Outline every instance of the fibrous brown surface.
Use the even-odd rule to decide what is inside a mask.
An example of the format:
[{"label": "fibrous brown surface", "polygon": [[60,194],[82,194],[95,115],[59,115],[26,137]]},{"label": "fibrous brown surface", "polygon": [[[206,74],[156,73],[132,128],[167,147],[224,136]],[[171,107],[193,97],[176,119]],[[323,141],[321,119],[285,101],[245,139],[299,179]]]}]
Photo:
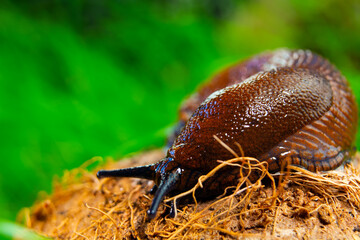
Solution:
[{"label": "fibrous brown surface", "polygon": [[[192,203],[179,207],[177,216],[170,219],[164,205],[160,207],[157,217],[151,221],[147,219],[146,212],[150,205],[152,197],[149,191],[153,185],[152,181],[129,178],[108,179],[98,180],[95,173],[86,171],[81,168],[70,171],[54,186],[53,194],[38,202],[28,211],[23,211],[21,215],[26,225],[40,234],[58,239],[206,239],[226,239],[230,238],[275,239],[360,239],[360,181],[359,170],[355,164],[347,167],[342,171],[334,171],[323,173],[313,173],[296,167],[281,176],[277,174],[270,175],[266,170],[266,165],[249,158],[236,158],[222,164],[232,164],[236,167],[242,166],[260,169],[264,173],[259,180],[251,183],[244,175],[233,194],[204,202]],[[108,162],[104,168],[111,169],[139,165],[157,161],[163,157],[162,151],[150,151],[120,162]],[[353,160],[357,163],[359,156]]]}]

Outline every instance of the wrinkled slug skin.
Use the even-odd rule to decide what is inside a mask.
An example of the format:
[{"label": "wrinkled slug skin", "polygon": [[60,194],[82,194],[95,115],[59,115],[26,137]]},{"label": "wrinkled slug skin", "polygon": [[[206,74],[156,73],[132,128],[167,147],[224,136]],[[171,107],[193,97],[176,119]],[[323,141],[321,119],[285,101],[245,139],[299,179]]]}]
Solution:
[{"label": "wrinkled slug skin", "polygon": [[269,170],[273,172],[278,171],[284,162],[300,166],[312,171],[335,169],[353,154],[358,113],[355,100],[347,81],[335,67],[322,57],[309,51],[297,50],[279,50],[253,57],[245,61],[228,68],[217,75],[188,99],[180,109],[180,124],[185,125],[173,145],[168,151],[168,155],[183,167],[205,172],[209,171],[218,164],[216,160],[232,158],[231,154],[217,143],[212,136],[216,135],[233,149],[238,149],[234,142],[240,143],[246,156],[250,156],[269,163]]}]

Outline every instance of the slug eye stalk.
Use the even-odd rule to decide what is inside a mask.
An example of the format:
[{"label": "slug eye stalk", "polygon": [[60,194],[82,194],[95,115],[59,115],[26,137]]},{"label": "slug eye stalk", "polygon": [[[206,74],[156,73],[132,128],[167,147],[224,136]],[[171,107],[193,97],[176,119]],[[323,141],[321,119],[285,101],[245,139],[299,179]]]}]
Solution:
[{"label": "slug eye stalk", "polygon": [[[181,174],[181,169],[179,168],[162,178],[156,191],[151,205],[147,213],[149,218],[152,219],[155,217],[160,204],[166,195],[173,190],[179,181]],[[155,179],[155,163],[150,165],[142,166],[122,169],[112,170],[101,170],[97,172],[97,176],[99,179],[107,177],[132,177],[153,180]]]},{"label": "slug eye stalk", "polygon": [[151,164],[149,165],[141,166],[122,169],[110,170],[101,170],[97,172],[97,176],[99,179],[107,177],[128,177],[141,178],[145,179],[154,180],[155,176],[155,173],[154,168],[155,164]]},{"label": "slug eye stalk", "polygon": [[148,211],[147,212],[149,218],[152,219],[155,217],[160,204],[166,195],[174,189],[179,181],[181,175],[181,171],[178,167],[178,169],[172,172],[165,178],[161,180],[158,188],[156,192],[151,205]]}]

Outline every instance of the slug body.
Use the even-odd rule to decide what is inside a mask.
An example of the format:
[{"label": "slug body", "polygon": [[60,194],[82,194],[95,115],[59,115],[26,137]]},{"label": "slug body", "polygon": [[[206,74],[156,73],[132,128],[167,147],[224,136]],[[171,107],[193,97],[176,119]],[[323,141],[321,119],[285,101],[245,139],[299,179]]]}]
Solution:
[{"label": "slug body", "polygon": [[[324,171],[334,169],[350,158],[354,150],[354,143],[357,124],[357,108],[354,97],[346,80],[335,67],[323,58],[309,51],[297,50],[278,50],[265,54],[256,56],[226,69],[215,77],[187,100],[180,110],[180,125],[182,129],[167,152],[166,158],[155,164],[132,168],[98,172],[98,177],[138,177],[154,180],[157,186],[154,198],[148,213],[150,218],[155,217],[158,208],[165,195],[174,195],[192,188],[197,182],[198,177],[206,174],[219,164],[217,160],[226,160],[234,157],[214,139],[214,134],[233,149],[237,149],[236,143],[240,144],[246,156],[269,162],[269,172],[278,172],[284,163],[301,166],[311,171]],[[239,170],[227,167],[205,182],[204,188],[197,191],[197,198],[210,198],[223,193],[225,188],[237,184]]]}]

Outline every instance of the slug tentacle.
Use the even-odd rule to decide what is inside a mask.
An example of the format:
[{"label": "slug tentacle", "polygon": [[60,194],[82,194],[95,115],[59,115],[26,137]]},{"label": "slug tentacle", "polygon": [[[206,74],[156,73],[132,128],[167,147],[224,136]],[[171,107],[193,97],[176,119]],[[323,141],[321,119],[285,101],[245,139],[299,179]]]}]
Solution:
[{"label": "slug tentacle", "polygon": [[175,189],[179,182],[181,175],[182,170],[179,168],[167,175],[166,177],[161,180],[150,207],[148,211],[147,210],[148,216],[152,220],[155,216],[160,204],[166,195],[172,191],[174,189]]},{"label": "slug tentacle", "polygon": [[141,178],[145,179],[154,180],[155,176],[155,166],[158,164],[151,164],[149,165],[122,169],[110,170],[101,170],[97,172],[97,176],[100,180],[100,178],[111,177],[130,177]]}]

